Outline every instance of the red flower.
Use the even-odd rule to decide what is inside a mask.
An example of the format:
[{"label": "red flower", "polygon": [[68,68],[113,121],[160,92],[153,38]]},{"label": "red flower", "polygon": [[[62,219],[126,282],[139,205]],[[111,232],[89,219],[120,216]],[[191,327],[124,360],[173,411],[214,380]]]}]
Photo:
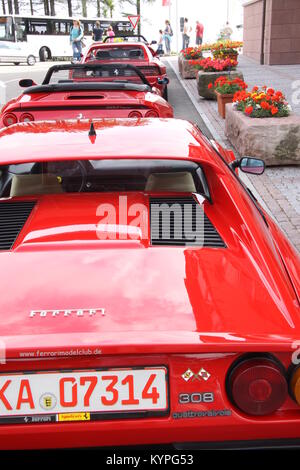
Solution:
[{"label": "red flower", "polygon": [[266,110],[270,109],[270,105],[265,101],[262,101],[260,104],[262,108]]},{"label": "red flower", "polygon": [[253,112],[253,107],[251,106],[249,106],[245,108],[245,113],[249,115]]},{"label": "red flower", "polygon": [[208,84],[208,89],[212,89],[213,88],[213,84],[211,83]]},{"label": "red flower", "polygon": [[271,109],[271,114],[274,115],[278,113],[278,108],[274,106],[272,106]]}]

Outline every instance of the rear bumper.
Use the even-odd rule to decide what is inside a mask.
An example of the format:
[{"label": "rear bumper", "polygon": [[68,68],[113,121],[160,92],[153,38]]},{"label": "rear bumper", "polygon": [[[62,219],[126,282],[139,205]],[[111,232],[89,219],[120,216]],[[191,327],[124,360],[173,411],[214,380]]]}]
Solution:
[{"label": "rear bumper", "polygon": [[204,450],[233,450],[237,451],[242,450],[269,450],[280,449],[284,450],[293,449],[300,449],[300,438],[298,439],[283,439],[249,440],[243,441],[239,440],[235,441],[213,442],[196,442],[174,443],[173,446],[175,449],[184,451],[187,450],[193,451]]},{"label": "rear bumper", "polygon": [[[169,398],[170,412],[167,416],[121,417],[89,421],[31,423],[25,420],[26,424],[0,424],[0,450],[44,449],[134,446],[174,446],[177,450],[218,449],[227,449],[285,448],[300,447],[300,408],[289,396],[279,413],[263,417],[253,417],[247,416],[236,410],[227,397],[225,386],[225,380],[228,369],[239,354],[233,353],[177,354],[143,355],[125,356],[75,357],[54,358],[51,363],[40,354],[50,352],[40,348],[33,360],[22,359],[18,361],[9,361],[1,367],[2,374],[20,371],[69,371],[97,369],[117,369],[121,368],[158,367],[162,365],[169,370]],[[214,393],[214,401],[208,402],[181,403],[179,399],[180,394],[203,394]],[[194,372],[199,371],[202,366],[210,375],[207,380],[199,379],[185,381],[183,375],[189,369]],[[290,353],[278,353],[278,358],[288,366],[290,358]],[[29,412],[28,405],[24,406],[24,413]],[[44,388],[41,393],[50,391]]]},{"label": "rear bumper", "polygon": [[[245,449],[255,449],[300,448],[300,436],[299,423],[282,423],[271,426],[257,424],[256,426],[231,426],[216,420],[214,426],[200,425],[199,420],[189,427],[185,421],[179,425],[166,418],[158,418],[151,420],[133,420],[80,423],[9,425],[0,425],[0,450],[62,449],[75,448],[83,448],[133,446],[160,446],[166,449],[172,447],[178,450],[192,450],[230,449],[234,450]],[[225,440],[228,436],[228,428],[230,430],[231,441]]]}]

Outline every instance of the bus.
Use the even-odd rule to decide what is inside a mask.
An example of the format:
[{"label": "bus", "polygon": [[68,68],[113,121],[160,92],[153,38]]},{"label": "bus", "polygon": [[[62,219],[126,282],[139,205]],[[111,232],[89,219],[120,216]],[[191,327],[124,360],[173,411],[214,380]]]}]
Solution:
[{"label": "bus", "polygon": [[[0,15],[0,41],[3,42],[23,44],[26,45],[26,49],[31,51],[31,54],[43,61],[54,59],[63,59],[71,57],[72,53],[69,39],[70,29],[74,18],[64,18],[45,16]],[[100,21],[100,25],[105,32],[111,24],[116,35],[133,35],[133,29],[129,20],[123,19],[118,20],[103,18],[90,19],[84,18],[75,18],[80,20],[84,29],[85,39],[84,41],[87,46],[92,42],[92,33],[96,20]]]}]

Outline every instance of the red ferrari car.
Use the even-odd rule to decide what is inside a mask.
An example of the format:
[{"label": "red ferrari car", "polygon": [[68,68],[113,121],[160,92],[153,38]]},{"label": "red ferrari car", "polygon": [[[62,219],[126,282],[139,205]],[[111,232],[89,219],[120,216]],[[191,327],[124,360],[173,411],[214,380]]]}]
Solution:
[{"label": "red ferrari car", "polygon": [[8,102],[2,109],[0,116],[0,127],[6,127],[19,122],[53,119],[69,119],[123,117],[173,117],[173,109],[169,103],[162,98],[158,88],[151,86],[147,79],[137,67],[125,64],[87,64],[71,65],[53,65],[47,73],[42,84],[38,85],[31,80],[25,79],[20,81],[20,86],[27,87],[19,97]]},{"label": "red ferrari car", "polygon": [[128,63],[137,67],[147,78],[150,84],[159,88],[163,97],[167,100],[168,98],[168,91],[167,86],[169,82],[166,71],[166,67],[151,47],[151,46],[144,42],[138,42],[132,38],[128,37],[128,41],[120,42],[109,42],[109,37],[105,43],[94,43],[89,47],[82,60],[83,63],[99,63],[108,64],[112,62],[117,63]]},{"label": "red ferrari car", "polygon": [[17,449],[160,444],[174,444],[178,449],[199,447],[279,445],[300,442],[300,379],[299,356],[300,319],[300,260],[297,252],[243,184],[234,170],[260,174],[264,169],[263,161],[250,158],[234,159],[232,153],[213,145],[189,122],[172,119],[110,119],[91,122],[33,122],[15,125],[0,131],[0,257],[2,274],[0,288],[1,361],[0,386],[0,449]]}]

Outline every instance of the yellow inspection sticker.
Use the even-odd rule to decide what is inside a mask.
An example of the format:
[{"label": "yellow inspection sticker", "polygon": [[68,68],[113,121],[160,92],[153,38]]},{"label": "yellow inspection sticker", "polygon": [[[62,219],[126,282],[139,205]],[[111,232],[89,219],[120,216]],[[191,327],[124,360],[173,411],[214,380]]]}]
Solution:
[{"label": "yellow inspection sticker", "polygon": [[58,421],[64,422],[69,421],[89,421],[90,419],[90,413],[86,412],[87,413],[81,412],[77,412],[79,413],[62,413],[58,414]]}]

